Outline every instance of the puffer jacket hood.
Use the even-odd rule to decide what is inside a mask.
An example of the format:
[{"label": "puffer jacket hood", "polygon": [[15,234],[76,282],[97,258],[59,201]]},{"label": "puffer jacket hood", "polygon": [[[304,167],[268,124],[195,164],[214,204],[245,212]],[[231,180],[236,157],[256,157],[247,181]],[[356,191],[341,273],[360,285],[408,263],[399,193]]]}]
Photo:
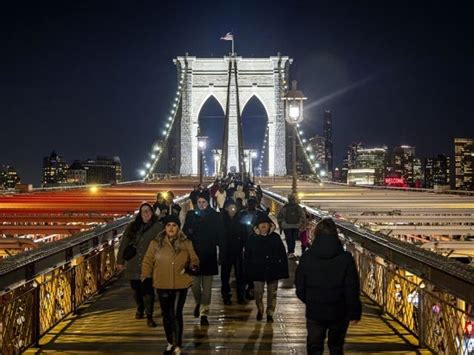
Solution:
[{"label": "puffer jacket hood", "polygon": [[344,252],[343,248],[342,243],[337,236],[329,235],[321,235],[314,238],[313,243],[310,249],[312,254],[321,259],[331,259],[335,257]]}]

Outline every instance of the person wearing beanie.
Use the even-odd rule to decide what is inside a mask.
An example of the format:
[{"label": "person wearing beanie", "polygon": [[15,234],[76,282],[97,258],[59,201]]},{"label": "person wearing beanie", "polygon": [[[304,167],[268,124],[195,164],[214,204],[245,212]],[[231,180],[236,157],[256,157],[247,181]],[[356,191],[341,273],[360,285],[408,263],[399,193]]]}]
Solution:
[{"label": "person wearing beanie", "polygon": [[337,226],[331,218],[323,218],[315,227],[313,243],[301,258],[295,274],[296,295],[306,306],[307,342],[307,354],[323,354],[326,335],[328,336],[328,346],[331,354],[342,354],[346,333],[349,325],[356,325],[361,318],[362,310],[360,298],[360,283],[358,273],[354,259],[350,252],[344,250],[342,243],[338,236]]},{"label": "person wearing beanie", "polygon": [[165,227],[150,243],[143,260],[141,272],[141,279],[146,282],[152,283],[157,292],[162,312],[163,325],[168,343],[166,350],[168,352],[173,351],[176,355],[181,352],[183,328],[183,310],[187,295],[188,289],[192,285],[193,279],[190,273],[195,273],[199,268],[199,259],[195,251],[192,243],[180,229],[181,224],[178,216],[171,214],[162,219]]},{"label": "person wearing beanie", "polygon": [[258,217],[254,225],[254,233],[251,234],[245,246],[244,261],[244,269],[245,275],[249,280],[254,282],[255,292],[255,299],[257,307],[257,321],[262,320],[264,312],[263,294],[266,284],[267,292],[267,306],[266,310],[267,322],[273,322],[273,317],[276,305],[276,301],[278,284],[278,279],[284,279],[289,277],[288,262],[284,245],[279,235],[275,231],[275,225],[269,216],[263,214]]},{"label": "person wearing beanie", "polygon": [[223,237],[224,230],[221,215],[209,206],[209,193],[202,192],[198,195],[197,202],[197,209],[188,211],[183,228],[183,231],[192,242],[196,252],[200,260],[200,268],[193,279],[192,291],[196,304],[194,311],[194,317],[200,317],[201,326],[205,326],[209,325],[208,317],[211,300],[212,282],[213,276],[218,274],[218,270],[217,249]]},{"label": "person wearing beanie", "polygon": [[[156,327],[156,323],[153,319],[154,301],[154,291],[150,279],[143,283],[140,278],[140,274],[144,256],[150,243],[163,228],[162,224],[158,220],[158,218],[154,212],[153,206],[147,203],[143,203],[139,208],[139,212],[134,220],[127,226],[121,240],[117,257],[117,269],[120,271],[125,269],[125,276],[130,282],[136,306],[135,318],[140,319],[144,318],[144,314],[146,314],[147,323],[149,327]],[[133,253],[127,252],[131,250]]]}]

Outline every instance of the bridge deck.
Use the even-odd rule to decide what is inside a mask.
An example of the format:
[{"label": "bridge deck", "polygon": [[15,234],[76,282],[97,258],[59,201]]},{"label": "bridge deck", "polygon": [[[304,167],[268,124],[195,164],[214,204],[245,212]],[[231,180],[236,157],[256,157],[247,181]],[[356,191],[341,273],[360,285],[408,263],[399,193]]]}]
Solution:
[{"label": "bridge deck", "polygon": [[[183,346],[183,353],[202,354],[218,353],[233,354],[257,353],[262,354],[305,354],[305,326],[304,307],[296,297],[291,279],[280,282],[275,322],[271,324],[256,321],[256,308],[253,301],[245,306],[235,304],[224,307],[220,295],[220,282],[217,276],[213,284],[210,325],[207,329],[199,325],[199,319],[193,318],[194,301],[190,290],[185,307]],[[50,331],[40,342],[40,348],[31,348],[25,353],[99,353],[124,352],[137,354],[162,352],[167,344],[158,310],[154,313],[158,328],[147,328],[145,320],[134,320],[134,306],[130,289],[126,280],[120,278],[92,302],[83,308],[79,315],[71,316]],[[346,341],[346,353],[420,354],[420,350],[416,348],[416,339],[388,317],[381,315],[380,309],[364,298],[364,309],[363,320],[356,326],[350,328]],[[294,274],[295,263],[291,262],[291,274]]]}]

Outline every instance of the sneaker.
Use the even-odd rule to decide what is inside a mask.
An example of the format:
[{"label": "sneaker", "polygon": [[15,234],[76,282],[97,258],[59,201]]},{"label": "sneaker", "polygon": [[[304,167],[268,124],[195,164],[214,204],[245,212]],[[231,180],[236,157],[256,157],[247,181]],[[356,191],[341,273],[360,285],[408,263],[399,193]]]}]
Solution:
[{"label": "sneaker", "polygon": [[207,316],[201,316],[200,322],[201,326],[209,326],[209,322]]},{"label": "sneaker", "polygon": [[288,259],[294,259],[296,257],[294,253],[289,253],[288,255]]},{"label": "sneaker", "polygon": [[196,304],[194,311],[194,317],[197,318],[200,316],[200,304]]},{"label": "sneaker", "polygon": [[144,313],[142,312],[136,312],[135,317],[135,319],[143,319],[144,317]]},{"label": "sneaker", "polygon": [[260,312],[258,312],[256,317],[257,321],[261,321],[263,318],[263,314]]},{"label": "sneaker", "polygon": [[178,346],[176,346],[173,351],[173,354],[181,354],[181,348]]},{"label": "sneaker", "polygon": [[267,323],[273,323],[274,321],[273,317],[269,315],[267,317]]},{"label": "sneaker", "polygon": [[147,325],[148,327],[153,328],[157,326],[157,323],[151,318],[147,318]]},{"label": "sneaker", "polygon": [[173,349],[173,344],[168,343],[166,348],[166,352],[171,352]]}]

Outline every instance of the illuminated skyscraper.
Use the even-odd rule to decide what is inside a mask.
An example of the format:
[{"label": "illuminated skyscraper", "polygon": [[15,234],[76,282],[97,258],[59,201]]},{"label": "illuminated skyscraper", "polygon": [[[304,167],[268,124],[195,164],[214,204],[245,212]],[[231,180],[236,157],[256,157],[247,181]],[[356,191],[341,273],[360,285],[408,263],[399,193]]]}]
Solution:
[{"label": "illuminated skyscraper", "polygon": [[15,169],[11,166],[7,165],[3,165],[1,166],[0,167],[0,190],[3,189],[11,189],[15,188],[16,185],[20,183],[20,178],[17,173]]},{"label": "illuminated skyscraper", "polygon": [[327,170],[330,177],[332,176],[333,170],[333,151],[332,128],[332,114],[330,110],[326,110],[324,113],[324,117],[323,134],[326,141],[325,144],[325,161],[327,166]]},{"label": "illuminated skyscraper", "polygon": [[454,138],[455,162],[455,188],[465,190],[474,190],[474,138]]},{"label": "illuminated skyscraper", "polygon": [[415,147],[406,145],[402,145],[393,148],[390,161],[391,161],[391,173],[399,177],[404,179],[409,186],[415,186]]},{"label": "illuminated skyscraper", "polygon": [[445,186],[450,184],[450,157],[446,155],[440,154],[436,157],[424,159],[423,167],[423,171],[424,179],[423,187],[428,188],[433,188],[437,185]]},{"label": "illuminated skyscraper", "polygon": [[63,185],[67,183],[67,178],[68,164],[64,161],[62,157],[57,154],[55,150],[47,157],[43,158],[42,184],[43,187],[47,187],[58,186]]}]

